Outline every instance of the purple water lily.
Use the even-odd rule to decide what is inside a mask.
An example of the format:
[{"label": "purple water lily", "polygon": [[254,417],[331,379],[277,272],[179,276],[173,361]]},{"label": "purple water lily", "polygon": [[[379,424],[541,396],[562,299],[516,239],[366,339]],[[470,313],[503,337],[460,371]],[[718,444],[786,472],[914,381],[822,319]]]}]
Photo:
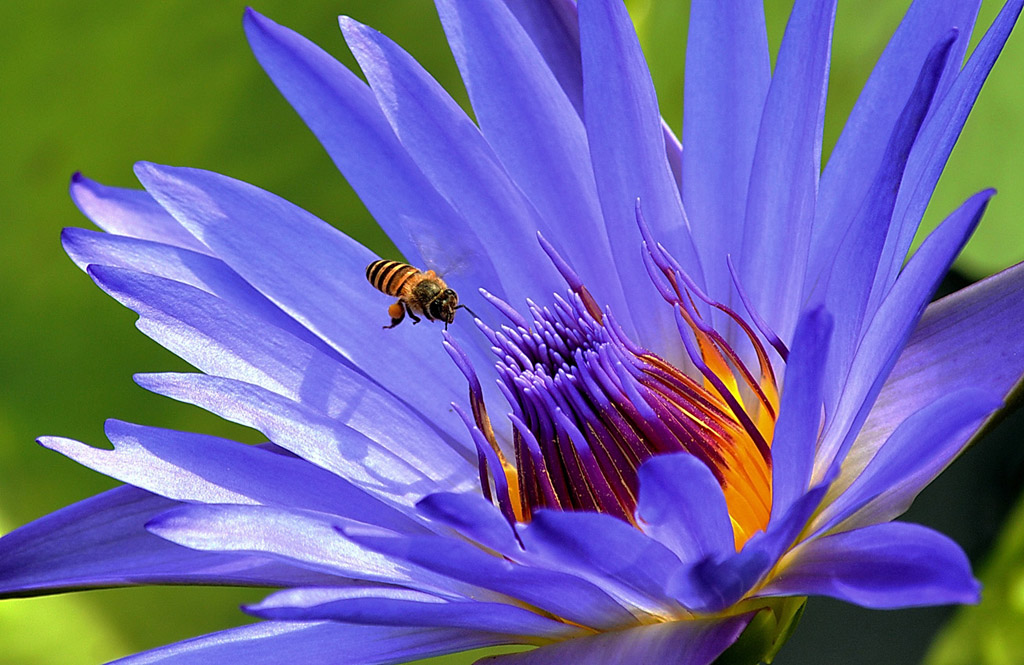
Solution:
[{"label": "purple water lily", "polygon": [[10,596],[136,584],[232,584],[281,588],[245,611],[265,621],[128,657],[123,663],[395,663],[487,646],[532,644],[537,650],[495,657],[498,663],[711,663],[751,624],[767,636],[759,656],[777,650],[806,595],[826,595],[876,609],[977,601],[979,588],[961,549],[939,532],[894,521],[999,408],[1024,371],[1017,335],[1024,310],[1024,263],[928,306],[928,299],[981,217],[992,191],[971,196],[906,259],[924,208],[977,95],[1024,4],[1009,0],[962,67],[979,1],[916,0],[873,71],[823,171],[819,165],[835,0],[797,0],[772,72],[761,7],[694,0],[686,58],[684,149],[663,123],[633,27],[620,0],[437,0],[438,10],[476,114],[474,122],[410,56],[381,34],[346,17],[340,25],[367,82],[298,35],[250,10],[244,26],[256,56],[410,263],[422,267],[458,266],[444,277],[478,319],[461,309],[449,327],[427,322],[384,330],[388,300],[362,279],[375,255],[326,223],[265,191],[214,173],[143,163],[135,169],[145,191],[110,188],[76,175],[70,191],[79,208],[106,233],[69,228],[62,237],[68,253],[106,292],[139,314],[138,328],[200,371],[137,375],[139,385],[261,431],[263,446],[110,420],[111,451],[52,436],[40,443],[126,484],[47,516],[0,538],[0,593]]}]

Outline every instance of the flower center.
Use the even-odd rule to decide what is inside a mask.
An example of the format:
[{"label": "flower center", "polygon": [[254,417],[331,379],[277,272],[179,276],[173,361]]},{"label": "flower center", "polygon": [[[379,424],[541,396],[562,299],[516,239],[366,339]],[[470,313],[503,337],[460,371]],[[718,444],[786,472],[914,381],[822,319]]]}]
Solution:
[{"label": "flower center", "polygon": [[[536,509],[602,511],[635,525],[639,466],[655,455],[685,451],[702,461],[713,473],[724,490],[737,548],[768,523],[772,499],[770,446],[778,407],[776,381],[765,349],[750,327],[730,309],[706,299],[660,246],[648,254],[648,267],[666,301],[676,309],[681,339],[692,362],[695,377],[630,341],[609,312],[602,312],[577,277],[556,255],[552,255],[572,289],[565,298],[556,295],[550,308],[529,303],[529,321],[492,296],[487,296],[511,322],[495,330],[479,324],[495,351],[499,386],[512,406],[511,464],[495,438],[475,375],[457,349],[449,349],[470,380],[473,417],[464,416],[478,447],[482,490],[487,498],[496,501],[510,522],[528,522]],[[759,364],[757,379],[723,337],[706,322],[711,308],[724,312],[752,344]]]}]

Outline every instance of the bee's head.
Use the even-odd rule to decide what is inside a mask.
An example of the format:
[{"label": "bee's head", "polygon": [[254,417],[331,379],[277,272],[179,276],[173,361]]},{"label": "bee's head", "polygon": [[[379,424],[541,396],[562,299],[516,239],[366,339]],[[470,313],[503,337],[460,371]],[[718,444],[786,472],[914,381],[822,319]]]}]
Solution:
[{"label": "bee's head", "polygon": [[442,293],[429,304],[428,311],[431,318],[445,322],[446,326],[452,323],[455,315],[455,311],[458,306],[458,297],[455,291],[447,287]]}]

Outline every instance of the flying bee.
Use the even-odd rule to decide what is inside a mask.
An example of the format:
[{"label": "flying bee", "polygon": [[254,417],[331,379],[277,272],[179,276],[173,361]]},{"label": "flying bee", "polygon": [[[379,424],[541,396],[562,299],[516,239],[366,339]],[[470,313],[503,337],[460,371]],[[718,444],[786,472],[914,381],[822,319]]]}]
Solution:
[{"label": "flying bee", "polygon": [[366,270],[366,276],[371,285],[386,294],[398,298],[397,302],[389,306],[388,311],[392,324],[383,328],[393,328],[403,321],[407,313],[414,323],[420,322],[419,314],[430,320],[440,320],[445,322],[445,328],[452,323],[457,309],[465,309],[475,316],[467,306],[458,304],[458,295],[432,270],[422,271],[408,264],[389,260],[378,260],[370,263]]}]

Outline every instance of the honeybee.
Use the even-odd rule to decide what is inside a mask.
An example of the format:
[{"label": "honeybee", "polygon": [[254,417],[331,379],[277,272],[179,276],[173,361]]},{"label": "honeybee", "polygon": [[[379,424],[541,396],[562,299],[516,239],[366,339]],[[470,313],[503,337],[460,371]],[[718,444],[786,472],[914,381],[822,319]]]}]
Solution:
[{"label": "honeybee", "polygon": [[397,302],[389,306],[388,311],[391,318],[391,325],[382,327],[386,329],[393,328],[403,321],[407,313],[415,325],[421,320],[416,314],[420,314],[429,320],[440,320],[445,322],[445,328],[452,323],[457,309],[465,309],[475,316],[467,306],[458,304],[458,295],[432,270],[422,271],[408,264],[389,260],[376,260],[366,267],[366,276],[371,285],[386,294],[398,298]]}]

